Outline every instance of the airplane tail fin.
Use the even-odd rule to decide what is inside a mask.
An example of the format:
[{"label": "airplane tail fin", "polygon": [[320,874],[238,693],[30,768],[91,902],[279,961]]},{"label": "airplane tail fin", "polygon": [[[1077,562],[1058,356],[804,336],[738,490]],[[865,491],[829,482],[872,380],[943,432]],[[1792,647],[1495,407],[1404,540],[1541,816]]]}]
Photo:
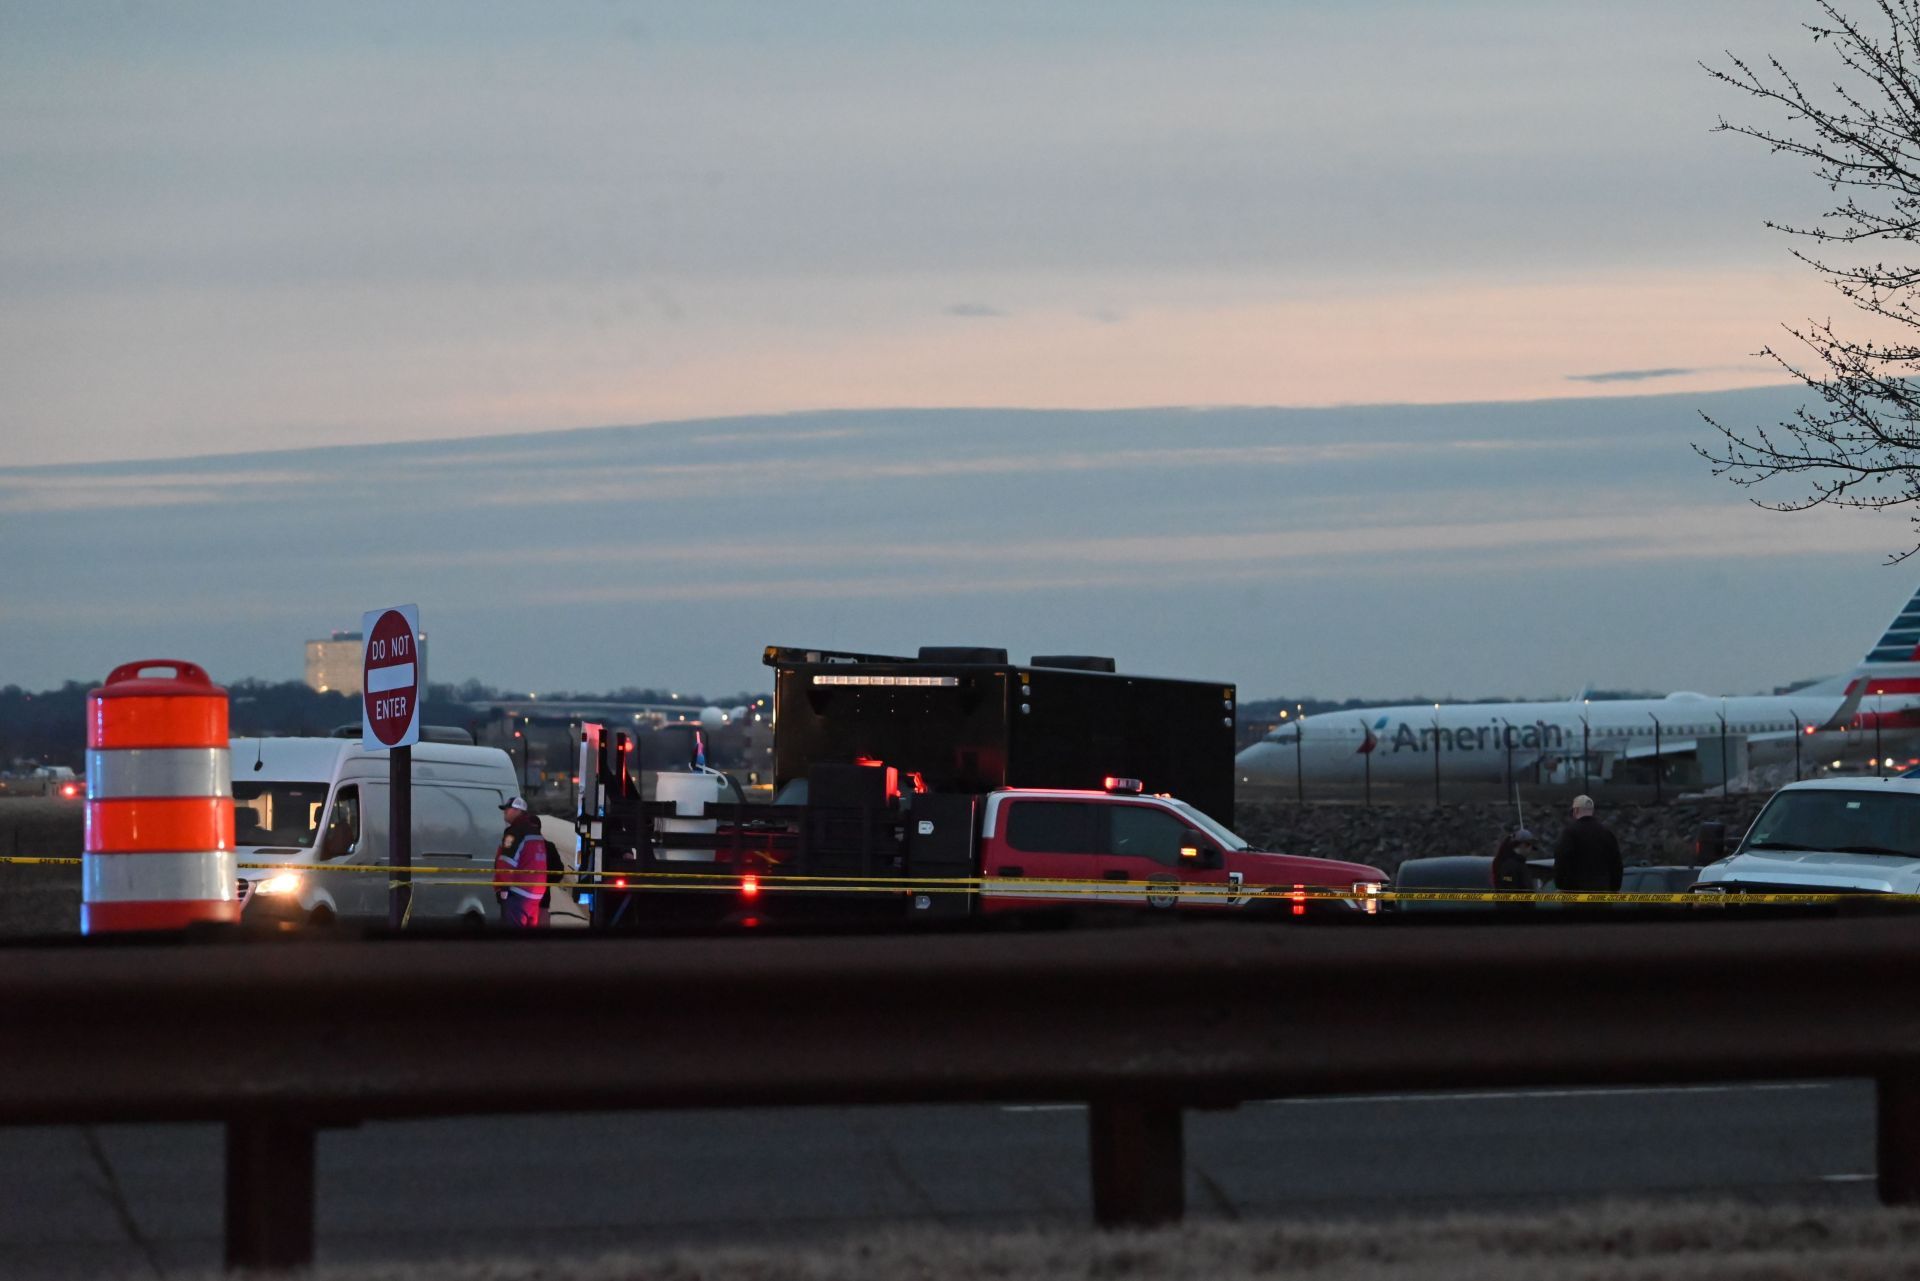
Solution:
[{"label": "airplane tail fin", "polygon": [[1863,697],[1879,695],[1896,695],[1920,697],[1920,590],[1916,590],[1849,677],[1842,705],[1820,729],[1836,729],[1850,724],[1858,713]]}]

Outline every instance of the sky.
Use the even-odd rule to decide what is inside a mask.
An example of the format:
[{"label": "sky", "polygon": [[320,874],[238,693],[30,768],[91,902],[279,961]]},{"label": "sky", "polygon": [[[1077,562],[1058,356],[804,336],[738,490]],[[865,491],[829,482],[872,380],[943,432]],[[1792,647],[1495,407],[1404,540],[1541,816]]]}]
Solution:
[{"label": "sky", "polygon": [[[1751,689],[1837,669],[1909,588],[1879,561],[1907,539],[1899,520],[1767,517],[1689,455],[1703,404],[1773,415],[1781,375],[1753,353],[1832,299],[1762,221],[1817,213],[1825,193],[1804,170],[1711,127],[1756,112],[1699,70],[1728,51],[1815,67],[1804,0],[1304,4],[1283,0],[818,3],[0,4],[0,534],[15,565],[0,584],[0,683],[85,678],[152,644],[203,644],[231,675],[297,676],[298,643],[404,597],[447,626],[442,674],[533,686],[753,687],[766,639],[872,648],[976,640],[1017,649],[1118,651],[1171,674],[1204,670],[1259,692],[1541,692],[1582,683]],[[1790,630],[1758,625],[1771,599],[1816,604]],[[1624,619],[1600,628],[1581,582],[1606,586]]]}]

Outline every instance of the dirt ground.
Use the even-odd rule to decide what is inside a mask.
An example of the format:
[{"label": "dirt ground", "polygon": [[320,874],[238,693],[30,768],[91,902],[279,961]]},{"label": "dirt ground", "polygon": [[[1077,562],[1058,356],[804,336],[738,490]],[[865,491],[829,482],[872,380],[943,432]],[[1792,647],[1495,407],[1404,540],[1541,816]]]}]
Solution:
[{"label": "dirt ground", "polygon": [[[80,869],[76,866],[49,866],[0,864],[0,939],[76,933],[78,929],[81,894]],[[84,836],[83,806],[79,802],[40,798],[0,797],[0,857],[80,857]]]},{"label": "dirt ground", "polygon": [[930,1229],[851,1238],[834,1245],[786,1249],[693,1249],[579,1259],[333,1267],[316,1270],[316,1281],[862,1281],[1235,1281],[1239,1278],[1311,1278],[1316,1281],[1778,1281],[1805,1278],[1839,1281],[1920,1277],[1920,1212],[1697,1203],[1621,1204],[1532,1214],[1455,1216],[1399,1221],[1211,1224],[1144,1232],[1038,1231],[989,1235]]}]

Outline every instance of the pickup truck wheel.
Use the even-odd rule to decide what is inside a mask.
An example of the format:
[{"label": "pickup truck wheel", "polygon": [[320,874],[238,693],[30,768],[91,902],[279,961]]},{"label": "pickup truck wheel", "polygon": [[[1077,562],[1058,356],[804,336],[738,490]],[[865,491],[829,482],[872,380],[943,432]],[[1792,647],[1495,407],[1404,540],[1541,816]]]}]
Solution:
[{"label": "pickup truck wheel", "polygon": [[325,929],[330,928],[334,925],[336,920],[334,912],[328,906],[322,905],[313,909],[308,916],[308,923],[310,927]]},{"label": "pickup truck wheel", "polygon": [[463,929],[476,932],[485,929],[487,922],[483,914],[476,910],[468,910],[461,915],[460,924]]}]

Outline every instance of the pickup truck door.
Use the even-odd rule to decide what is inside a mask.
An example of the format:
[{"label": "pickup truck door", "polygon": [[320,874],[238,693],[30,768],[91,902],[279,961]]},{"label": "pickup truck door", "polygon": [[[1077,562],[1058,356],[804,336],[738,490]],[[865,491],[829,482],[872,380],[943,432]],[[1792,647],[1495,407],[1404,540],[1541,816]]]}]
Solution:
[{"label": "pickup truck door", "polygon": [[1100,874],[1099,859],[1106,842],[1106,807],[1098,802],[1036,797],[1015,797],[1001,802],[993,836],[982,842],[983,911],[1031,910],[1042,906],[1065,907],[1093,901]]},{"label": "pickup truck door", "polygon": [[1117,803],[1110,806],[1109,846],[1098,860],[1102,881],[1122,883],[1125,887],[1120,896],[1125,902],[1158,910],[1231,907],[1238,880],[1223,869],[1219,846],[1174,814],[1150,803]]}]

